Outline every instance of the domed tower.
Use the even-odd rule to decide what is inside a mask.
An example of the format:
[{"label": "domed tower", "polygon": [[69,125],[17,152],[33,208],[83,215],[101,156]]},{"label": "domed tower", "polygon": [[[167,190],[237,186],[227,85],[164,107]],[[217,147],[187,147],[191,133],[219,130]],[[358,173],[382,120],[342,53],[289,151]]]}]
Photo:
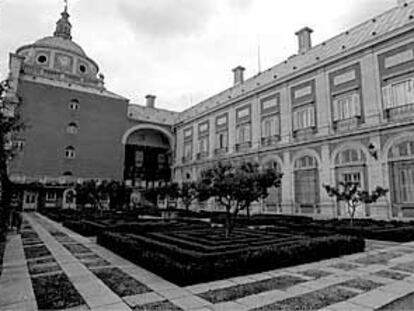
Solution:
[{"label": "domed tower", "polygon": [[27,127],[24,131],[17,133],[13,139],[17,147],[17,154],[11,164],[11,177],[14,181],[24,184],[43,183],[45,188],[41,190],[26,189],[21,194],[24,209],[34,209],[40,205],[71,207],[74,203],[65,196],[74,193],[67,188],[77,181],[91,179],[122,179],[123,165],[123,149],[121,140],[127,126],[128,99],[107,90],[104,85],[104,79],[96,62],[87,56],[83,48],[73,41],[71,32],[72,27],[66,5],[57,23],[52,36],[47,36],[17,49],[15,53],[10,53],[9,76],[11,87],[10,97],[20,104],[20,111]]}]

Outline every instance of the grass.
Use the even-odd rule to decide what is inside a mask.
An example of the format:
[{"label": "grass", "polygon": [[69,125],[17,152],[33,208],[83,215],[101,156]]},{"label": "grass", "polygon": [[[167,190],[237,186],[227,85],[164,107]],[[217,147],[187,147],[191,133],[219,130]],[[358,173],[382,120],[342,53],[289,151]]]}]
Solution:
[{"label": "grass", "polygon": [[121,297],[146,293],[151,291],[150,289],[118,268],[103,268],[99,269],[90,270],[100,279],[114,292]]},{"label": "grass", "polygon": [[397,280],[402,280],[411,275],[407,274],[406,274],[395,271],[386,270],[382,270],[377,272],[376,272],[373,274],[380,277],[387,278]]},{"label": "grass", "polygon": [[48,249],[43,245],[39,246],[34,246],[26,247],[25,246],[24,251],[26,258],[26,259],[37,258],[41,257],[52,256],[52,255]]},{"label": "grass", "polygon": [[94,260],[90,260],[84,261],[86,260],[81,260],[81,261],[87,268],[91,269],[95,268],[99,268],[107,266],[109,266],[112,264],[107,261],[101,258]]},{"label": "grass", "polygon": [[3,260],[5,249],[5,244],[7,243],[3,242],[0,242],[0,277],[2,273],[3,261]]},{"label": "grass", "polygon": [[366,265],[379,264],[387,264],[390,260],[399,256],[399,254],[393,253],[382,252],[377,254],[364,256],[364,257],[354,260],[354,262]]},{"label": "grass", "polygon": [[332,274],[329,272],[317,269],[309,269],[311,270],[306,270],[298,272],[298,273],[303,275],[306,276],[311,277],[315,279],[318,279]]},{"label": "grass", "polygon": [[348,263],[338,263],[328,266],[330,267],[343,270],[346,271],[350,271],[359,267],[359,266],[354,264]]},{"label": "grass", "polygon": [[45,264],[41,265],[29,265],[29,271],[30,275],[34,275],[41,274],[56,272],[62,272],[61,268],[60,267],[58,264],[49,264],[43,265]]},{"label": "grass", "polygon": [[352,288],[358,289],[364,291],[369,291],[381,286],[385,285],[384,284],[372,281],[371,280],[361,279],[357,278],[359,279],[354,279],[338,284],[339,285]]},{"label": "grass", "polygon": [[56,260],[52,257],[44,257],[46,258],[33,259],[27,262],[29,266],[32,265],[37,265],[51,263],[56,263]]},{"label": "grass", "polygon": [[414,261],[410,261],[412,262],[402,263],[397,265],[391,268],[393,270],[397,270],[405,272],[414,273]]},{"label": "grass", "polygon": [[207,291],[207,292],[199,294],[198,296],[212,303],[217,303],[235,300],[241,298],[252,295],[267,291],[278,289],[285,289],[292,286],[307,281],[295,276],[286,275],[282,275],[270,279],[244,284],[233,286],[227,288]]},{"label": "grass", "polygon": [[66,275],[62,273],[63,274],[52,275],[46,276],[32,277],[32,283],[37,303],[39,310],[57,310],[77,307],[85,304],[86,303],[69,280]]},{"label": "grass", "polygon": [[331,286],[326,288],[305,294],[298,296],[282,300],[275,303],[258,308],[252,310],[260,311],[287,310],[315,310],[323,308],[332,304],[338,303],[349,299],[359,294],[352,291],[346,290],[337,286]]},{"label": "grass", "polygon": [[63,246],[67,249],[73,254],[80,254],[91,253],[91,250],[83,245],[78,243],[76,244],[63,244]]},{"label": "grass", "polygon": [[165,301],[150,303],[142,305],[137,306],[132,309],[135,311],[179,311],[183,310],[172,303],[166,300]]}]

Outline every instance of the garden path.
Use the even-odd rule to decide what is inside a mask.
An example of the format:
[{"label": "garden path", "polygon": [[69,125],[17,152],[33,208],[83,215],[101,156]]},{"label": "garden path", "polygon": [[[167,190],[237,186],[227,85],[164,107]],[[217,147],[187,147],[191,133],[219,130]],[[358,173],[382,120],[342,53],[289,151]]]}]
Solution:
[{"label": "garden path", "polygon": [[[320,309],[327,311],[352,310],[375,310],[389,303],[414,292],[414,242],[401,244],[378,241],[367,241],[367,252],[288,268],[185,287],[179,287],[97,245],[95,241],[81,236],[55,222],[37,214],[26,214],[22,240],[20,235],[13,234],[9,235],[4,258],[3,273],[0,279],[0,310],[36,310],[41,303],[41,298],[34,288],[35,268],[55,267],[58,271],[39,274],[43,276],[65,274],[82,299],[71,310],[254,310],[289,310],[297,308]],[[50,254],[40,254],[38,258],[26,260],[27,248],[41,247],[45,245]],[[25,230],[34,231],[29,239],[23,235]],[[54,261],[38,266],[33,263],[37,261]]]}]

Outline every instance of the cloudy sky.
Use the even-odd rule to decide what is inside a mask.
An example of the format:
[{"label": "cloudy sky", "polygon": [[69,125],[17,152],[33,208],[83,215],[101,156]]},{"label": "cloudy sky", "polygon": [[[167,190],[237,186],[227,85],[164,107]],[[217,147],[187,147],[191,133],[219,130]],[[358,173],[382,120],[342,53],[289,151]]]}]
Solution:
[{"label": "cloudy sky", "polygon": [[[105,75],[107,88],[131,99],[133,103],[143,104],[145,94],[156,94],[158,107],[180,111],[232,85],[231,69],[239,65],[246,67],[246,78],[258,73],[258,46],[260,42],[261,68],[265,69],[282,61],[297,51],[295,32],[304,26],[314,28],[313,43],[317,44],[396,5],[397,0],[253,0],[69,0],[70,19],[73,26],[72,33],[74,40],[83,47],[87,54],[99,64],[101,70]],[[63,7],[63,0],[0,0],[0,78],[7,74],[8,54],[21,46],[53,33],[56,22]]]}]

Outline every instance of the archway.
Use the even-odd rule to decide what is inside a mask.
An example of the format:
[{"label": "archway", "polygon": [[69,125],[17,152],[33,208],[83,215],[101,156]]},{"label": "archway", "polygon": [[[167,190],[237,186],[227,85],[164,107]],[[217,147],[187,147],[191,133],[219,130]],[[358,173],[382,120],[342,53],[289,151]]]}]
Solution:
[{"label": "archway", "polygon": [[125,147],[124,166],[124,180],[128,181],[134,187],[140,189],[146,189],[154,187],[171,180],[171,167],[173,152],[174,138],[168,130],[159,126],[148,124],[141,124],[128,129],[121,140]]}]

